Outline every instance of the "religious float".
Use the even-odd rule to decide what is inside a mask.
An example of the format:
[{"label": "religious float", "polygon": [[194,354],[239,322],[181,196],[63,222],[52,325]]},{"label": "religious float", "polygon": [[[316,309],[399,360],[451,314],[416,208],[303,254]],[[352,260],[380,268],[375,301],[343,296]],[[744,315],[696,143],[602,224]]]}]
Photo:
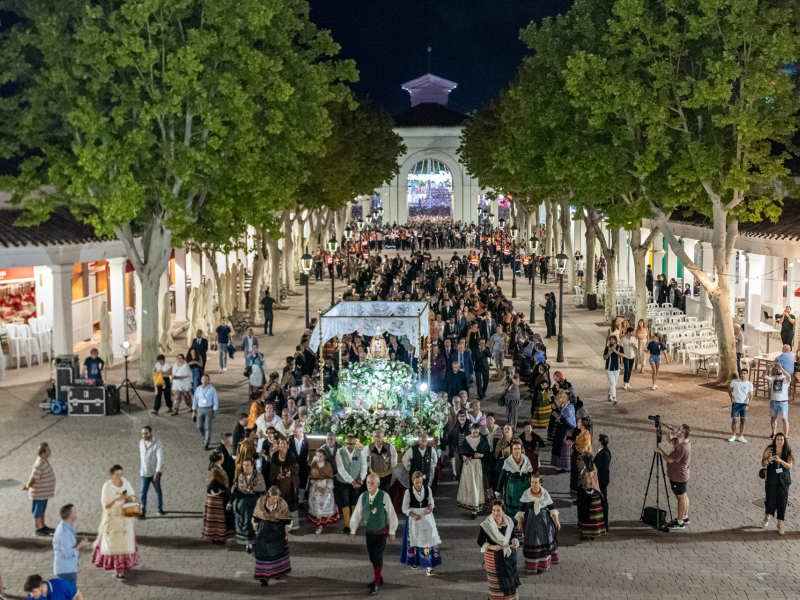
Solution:
[{"label": "religious float", "polygon": [[405,447],[416,439],[421,430],[431,435],[440,435],[448,416],[448,405],[424,384],[420,385],[421,368],[416,374],[407,363],[387,360],[388,350],[382,335],[387,332],[392,335],[417,341],[413,352],[419,360],[419,349],[428,334],[430,313],[428,304],[423,302],[340,302],[320,316],[311,337],[310,346],[313,351],[318,351],[322,371],[324,344],[332,340],[337,348],[343,336],[356,331],[364,335],[373,335],[369,351],[369,361],[352,364],[348,369],[341,369],[338,387],[325,392],[310,411],[306,429],[312,434],[324,435],[331,431],[341,438],[353,432],[364,444],[371,440],[374,431],[379,428],[399,447]]}]

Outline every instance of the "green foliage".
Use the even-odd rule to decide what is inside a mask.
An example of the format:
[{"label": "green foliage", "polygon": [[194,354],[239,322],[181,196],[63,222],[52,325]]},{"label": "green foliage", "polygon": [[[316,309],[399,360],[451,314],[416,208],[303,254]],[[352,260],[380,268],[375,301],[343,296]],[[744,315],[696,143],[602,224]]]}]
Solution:
[{"label": "green foliage", "polygon": [[110,235],[130,224],[141,231],[162,218],[175,243],[193,235],[198,217],[229,235],[241,229],[245,214],[286,204],[306,176],[306,157],[319,153],[332,125],[326,106],[348,96],[342,81],[356,79],[354,64],[332,60],[339,47],[308,20],[308,6],[304,0],[78,0],[8,0],[7,7],[19,16],[20,22],[0,38],[0,84],[12,83],[15,94],[0,101],[0,156],[21,159],[20,173],[1,182],[28,208],[27,222],[44,221],[55,205],[64,204],[103,235]]}]

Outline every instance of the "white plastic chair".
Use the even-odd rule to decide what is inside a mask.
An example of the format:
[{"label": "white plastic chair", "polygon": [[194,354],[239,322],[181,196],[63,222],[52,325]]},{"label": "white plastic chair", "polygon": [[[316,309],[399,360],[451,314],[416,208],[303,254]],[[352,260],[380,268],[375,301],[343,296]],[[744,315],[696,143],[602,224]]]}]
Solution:
[{"label": "white plastic chair", "polygon": [[697,343],[693,342],[686,342],[683,348],[679,349],[677,355],[681,360],[681,361],[684,366],[688,357],[690,361],[690,369],[692,364],[692,360],[689,356],[691,352],[698,349]]},{"label": "white plastic chair", "polygon": [[49,331],[43,331],[38,317],[31,317],[28,321],[32,336],[37,340],[39,344],[40,352],[42,355],[47,354],[48,360],[52,360],[51,352],[50,335]]},{"label": "white plastic chair", "polygon": [[16,328],[17,336],[22,339],[26,339],[29,347],[29,360],[28,365],[32,367],[32,359],[36,357],[37,364],[41,365],[43,364],[41,347],[37,338],[33,337],[30,327],[27,325],[17,325]]},{"label": "white plastic chair", "polygon": [[23,337],[18,337],[17,330],[18,325],[10,324],[6,324],[6,328],[9,348],[9,357],[15,359],[17,369],[20,369],[22,357],[26,359],[26,365],[30,367],[30,347],[27,339]]},{"label": "white plastic chair", "polygon": [[667,302],[662,305],[662,308],[673,308],[673,306],[671,303]]},{"label": "white plastic chair", "polygon": [[694,323],[698,321],[698,317],[688,316],[685,318],[686,322]]}]

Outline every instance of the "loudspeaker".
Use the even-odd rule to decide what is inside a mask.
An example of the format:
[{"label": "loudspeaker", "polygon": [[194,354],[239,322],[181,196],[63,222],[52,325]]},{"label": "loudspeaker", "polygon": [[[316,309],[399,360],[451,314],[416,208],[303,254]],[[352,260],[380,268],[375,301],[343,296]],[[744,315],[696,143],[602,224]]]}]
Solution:
[{"label": "loudspeaker", "polygon": [[667,524],[666,519],[666,511],[663,509],[658,509],[655,507],[645,507],[641,516],[641,521],[646,524],[658,529],[665,529]]},{"label": "loudspeaker", "polygon": [[587,309],[592,311],[596,310],[598,306],[597,303],[597,297],[595,293],[591,293],[586,295],[586,299]]}]

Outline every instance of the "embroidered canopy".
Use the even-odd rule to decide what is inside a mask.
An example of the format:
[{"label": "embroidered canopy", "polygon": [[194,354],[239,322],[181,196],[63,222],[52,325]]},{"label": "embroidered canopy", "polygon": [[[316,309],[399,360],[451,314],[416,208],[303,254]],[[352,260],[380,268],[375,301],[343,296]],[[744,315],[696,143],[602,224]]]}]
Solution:
[{"label": "embroidered canopy", "polygon": [[342,301],[323,314],[316,325],[309,341],[309,348],[315,352],[330,339],[350,334],[356,331],[364,335],[373,336],[387,332],[398,337],[406,336],[408,340],[417,345],[415,356],[419,356],[419,340],[429,335],[429,308],[427,302],[380,302]]}]

